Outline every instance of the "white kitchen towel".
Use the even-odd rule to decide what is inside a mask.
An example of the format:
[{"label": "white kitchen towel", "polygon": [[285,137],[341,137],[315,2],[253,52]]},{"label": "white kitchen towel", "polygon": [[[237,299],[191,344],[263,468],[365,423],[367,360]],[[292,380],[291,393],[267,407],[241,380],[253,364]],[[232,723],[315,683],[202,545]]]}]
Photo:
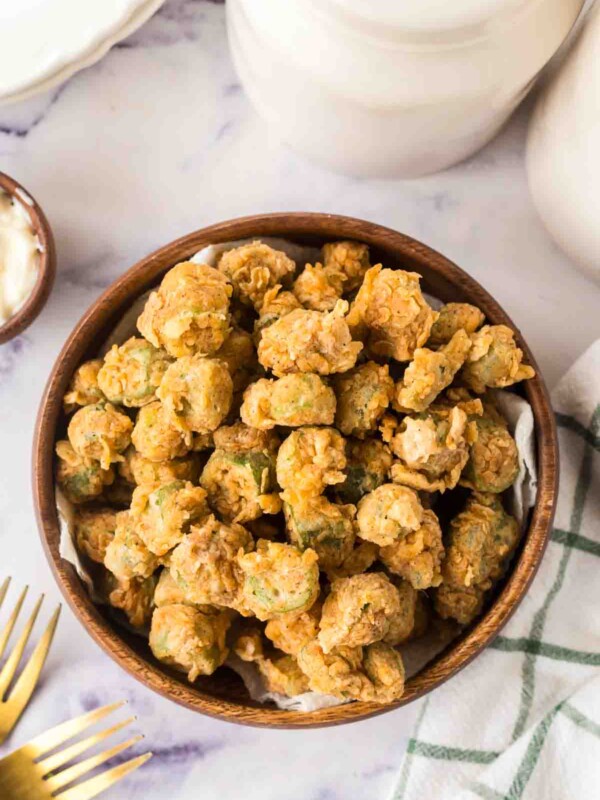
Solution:
[{"label": "white kitchen towel", "polygon": [[561,477],[558,508],[548,547],[536,578],[515,615],[501,633],[478,659],[424,700],[391,800],[599,800],[600,788],[600,340],[575,363],[551,395],[559,432]]}]

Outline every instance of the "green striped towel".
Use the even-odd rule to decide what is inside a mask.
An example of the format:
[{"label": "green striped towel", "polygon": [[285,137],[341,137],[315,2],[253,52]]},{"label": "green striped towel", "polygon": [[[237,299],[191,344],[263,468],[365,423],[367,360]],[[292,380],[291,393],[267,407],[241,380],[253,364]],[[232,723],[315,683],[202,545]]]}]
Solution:
[{"label": "green striped towel", "polygon": [[539,572],[517,612],[494,643],[473,663],[424,700],[391,800],[585,800],[600,799],[600,548],[600,340],[575,363],[551,395],[559,431],[561,486],[555,526]]}]

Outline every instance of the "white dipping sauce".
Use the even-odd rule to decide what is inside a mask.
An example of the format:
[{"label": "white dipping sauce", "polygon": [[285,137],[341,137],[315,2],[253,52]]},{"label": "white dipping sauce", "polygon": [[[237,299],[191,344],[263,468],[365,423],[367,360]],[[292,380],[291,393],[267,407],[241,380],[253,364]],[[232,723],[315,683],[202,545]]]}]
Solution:
[{"label": "white dipping sauce", "polygon": [[41,248],[30,219],[29,213],[21,202],[0,190],[0,325],[6,323],[24,304],[33,290],[39,273]]},{"label": "white dipping sauce", "polygon": [[472,154],[495,134],[530,87],[534,78],[563,42],[580,11],[584,0],[229,0],[226,4],[230,42],[236,68],[252,101],[276,132],[294,147],[325,166],[356,176],[412,177],[440,170]]}]

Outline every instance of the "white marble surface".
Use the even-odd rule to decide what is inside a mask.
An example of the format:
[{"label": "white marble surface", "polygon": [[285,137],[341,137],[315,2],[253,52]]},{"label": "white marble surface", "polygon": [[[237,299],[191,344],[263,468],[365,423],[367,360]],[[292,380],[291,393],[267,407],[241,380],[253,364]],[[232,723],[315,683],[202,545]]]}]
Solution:
[{"label": "white marble surface", "polygon": [[[46,614],[60,598],[38,541],[30,490],[30,449],[35,412],[50,366],[70,329],[97,294],[137,258],[177,236],[212,222],[242,214],[278,210],[316,210],[356,215],[386,224],[426,241],[467,269],[494,294],[523,329],[550,386],[600,332],[600,288],[583,277],[553,245],[536,217],[527,192],[523,163],[524,135],[528,110],[524,108],[499,138],[473,159],[443,174],[412,182],[364,181],[327,174],[296,157],[270,135],[243,95],[228,58],[222,5],[204,0],[169,0],[161,12],[133,37],[113,50],[101,63],[76,77],[52,95],[0,112],[0,169],[18,178],[43,204],[54,228],[60,255],[56,287],[42,316],[23,336],[0,348],[0,539],[2,550],[1,572],[48,594]],[[106,794],[107,799],[239,800],[324,800],[387,797],[414,719],[413,707],[348,727],[310,732],[275,732],[238,727],[194,715],[155,696],[120,671],[84,633],[69,610],[65,608],[41,688],[10,742],[13,747],[44,728],[102,702],[127,697],[156,757],[126,785]]]}]

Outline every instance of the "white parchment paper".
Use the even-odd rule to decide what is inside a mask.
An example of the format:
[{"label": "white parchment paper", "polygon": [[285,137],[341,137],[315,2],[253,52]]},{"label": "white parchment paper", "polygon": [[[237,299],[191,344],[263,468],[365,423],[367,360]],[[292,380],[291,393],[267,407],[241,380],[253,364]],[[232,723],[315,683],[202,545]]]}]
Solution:
[{"label": "white parchment paper", "polygon": [[[533,412],[528,402],[516,394],[503,390],[494,392],[497,404],[508,422],[509,428],[516,442],[519,454],[519,474],[509,496],[510,510],[524,527],[530,510],[535,502],[537,482]],[[290,698],[267,690],[262,676],[254,664],[243,661],[232,652],[225,663],[240,676],[253,700],[265,703],[271,702],[281,709],[307,712],[351,702],[317,692],[308,692]],[[421,639],[400,647],[408,678],[413,676],[447,646],[458,633],[458,627],[451,625],[440,625]],[[95,602],[102,602],[95,592],[92,581],[80,559],[74,543],[74,508],[56,486],[56,497],[60,528],[60,555],[73,565]],[[150,294],[150,290],[135,301],[99,349],[99,356],[104,355],[114,343],[119,344],[136,334],[136,322]],[[315,263],[320,257],[320,249],[302,246],[286,240],[272,237],[261,237],[261,241],[284,252],[301,267],[306,263]],[[191,261],[215,266],[223,252],[255,240],[245,239],[208,246],[192,256]],[[427,301],[436,309],[442,305],[441,301],[426,294]]]}]

